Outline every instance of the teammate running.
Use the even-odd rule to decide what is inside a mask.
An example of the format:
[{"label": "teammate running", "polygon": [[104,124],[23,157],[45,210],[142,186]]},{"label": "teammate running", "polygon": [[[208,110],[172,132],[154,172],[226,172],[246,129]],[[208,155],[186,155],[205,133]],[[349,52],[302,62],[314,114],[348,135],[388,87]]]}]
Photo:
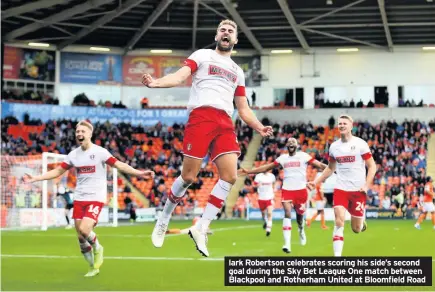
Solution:
[{"label": "teammate running", "polygon": [[282,250],[286,253],[291,253],[291,209],[294,208],[298,225],[299,236],[301,245],[305,245],[307,240],[304,229],[304,221],[303,217],[306,209],[306,205],[308,198],[308,194],[306,186],[307,182],[307,165],[310,164],[320,170],[324,170],[326,165],[313,158],[308,154],[301,151],[297,151],[298,143],[295,138],[289,138],[286,145],[288,150],[288,154],[284,154],[278,157],[274,162],[249,170],[242,168],[239,170],[239,174],[252,174],[264,172],[280,166],[284,169],[284,180],[282,190],[282,204],[286,213],[283,220],[283,229],[284,243]]},{"label": "teammate running", "polygon": [[[335,225],[333,233],[333,244],[334,256],[341,256],[344,243],[344,229],[345,213],[347,209],[351,216],[351,227],[354,232],[358,233],[366,230],[367,226],[365,220],[365,208],[366,196],[368,187],[372,185],[376,169],[376,165],[368,145],[365,141],[352,135],[353,119],[347,115],[340,115],[338,122],[338,127],[341,137],[340,139],[331,144],[329,151],[329,162],[328,166],[323,172],[321,176],[306,185],[311,189],[314,189],[316,185],[324,181],[336,171],[337,175],[337,182],[334,190],[333,199],[335,218]],[[367,177],[365,166],[368,168]]]},{"label": "teammate running", "polygon": [[257,185],[258,201],[259,207],[263,217],[265,220],[265,226],[263,226],[266,231],[266,236],[270,236],[272,228],[272,221],[273,210],[274,188],[274,184],[276,180],[275,176],[269,172],[263,172],[265,173],[260,173],[256,175],[253,183]]},{"label": "teammate running", "polygon": [[93,127],[88,121],[80,121],[76,127],[76,140],[80,146],[69,153],[63,163],[56,168],[42,175],[36,176],[25,174],[22,180],[26,183],[31,183],[44,180],[50,180],[59,177],[72,167],[76,168],[77,172],[77,182],[73,206],[73,219],[75,219],[75,225],[81,250],[90,267],[89,271],[84,277],[92,277],[99,274],[99,269],[103,262],[103,247],[99,242],[95,233],[93,230],[97,223],[99,215],[107,199],[107,181],[106,164],[116,168],[120,171],[133,176],[146,177],[154,177],[154,172],[147,170],[137,170],[113,157],[106,149],[92,143],[91,139],[93,131]]}]

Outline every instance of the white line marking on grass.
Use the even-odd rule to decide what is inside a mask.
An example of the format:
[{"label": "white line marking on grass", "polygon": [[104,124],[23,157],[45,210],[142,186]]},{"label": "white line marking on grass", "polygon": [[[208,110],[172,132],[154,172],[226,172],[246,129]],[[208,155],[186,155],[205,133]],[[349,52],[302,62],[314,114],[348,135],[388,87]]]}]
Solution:
[{"label": "white line marking on grass", "polygon": [[[184,258],[178,257],[152,257],[130,256],[105,256],[104,259],[113,260],[130,260],[153,261],[223,261],[225,258],[192,258],[182,257]],[[32,258],[55,259],[76,259],[74,258],[82,259],[82,256],[73,256],[51,255],[38,255],[8,254],[2,254],[1,257],[4,258]],[[431,261],[435,263],[435,259]]]},{"label": "white line marking on grass", "polygon": [[[22,232],[14,233],[13,232],[5,234],[4,232],[2,236],[27,236],[58,237],[75,237],[77,236],[75,232],[72,232],[68,234],[55,234],[40,232],[30,234],[26,232]],[[98,236],[103,237],[101,238],[108,237],[131,238],[150,238],[152,235],[144,234],[118,234],[104,233]],[[213,232],[228,231],[242,229],[249,229],[256,228],[261,229],[261,226],[247,225],[249,226],[242,226],[228,227],[222,228],[212,229]],[[176,236],[185,235],[186,234],[169,234],[164,237],[172,237]]]},{"label": "white line marking on grass", "polygon": [[[178,257],[151,257],[129,256],[105,256],[104,259],[113,260],[133,260],[152,261],[156,260],[157,261],[196,261],[194,260],[203,261],[223,261],[225,258],[192,258],[182,257],[184,258]],[[73,256],[51,255],[34,255],[12,254],[2,254],[1,257],[4,258],[32,258],[55,259],[82,259],[82,256]]]}]

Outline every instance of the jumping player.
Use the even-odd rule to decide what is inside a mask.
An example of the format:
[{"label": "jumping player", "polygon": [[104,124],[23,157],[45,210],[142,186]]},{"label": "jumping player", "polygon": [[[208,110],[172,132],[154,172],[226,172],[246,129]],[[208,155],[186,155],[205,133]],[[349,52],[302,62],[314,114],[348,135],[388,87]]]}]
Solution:
[{"label": "jumping player", "polygon": [[[365,220],[365,208],[366,196],[368,187],[372,185],[377,168],[368,145],[365,141],[352,135],[353,119],[347,115],[341,115],[338,120],[338,127],[341,137],[340,139],[331,144],[329,151],[329,164],[320,177],[316,178],[313,182],[309,182],[307,185],[310,189],[314,189],[316,185],[324,181],[336,171],[337,177],[337,182],[334,190],[333,199],[335,218],[335,225],[333,233],[333,244],[334,256],[341,256],[344,243],[344,239],[343,235],[344,231],[345,212],[348,210],[351,216],[351,227],[354,232],[358,233],[366,230],[367,226]],[[365,166],[368,168],[367,177]]]},{"label": "jumping player", "polygon": [[58,177],[74,166],[77,171],[77,182],[73,206],[73,219],[75,219],[75,225],[81,250],[90,267],[89,271],[84,277],[92,277],[99,274],[99,269],[103,262],[103,247],[99,242],[95,233],[93,230],[97,223],[99,215],[107,199],[107,183],[106,164],[116,168],[120,171],[133,176],[152,177],[154,173],[148,170],[143,171],[135,169],[113,157],[106,149],[92,143],[91,139],[93,131],[93,127],[88,121],[80,121],[76,127],[76,140],[80,146],[69,153],[67,157],[61,165],[54,169],[42,175],[34,176],[27,174],[22,178],[25,183],[31,183],[44,180],[50,180]]},{"label": "jumping player", "polygon": [[255,176],[254,182],[257,186],[258,200],[259,207],[261,211],[263,218],[265,218],[265,224],[266,236],[270,236],[272,228],[272,221],[273,210],[274,188],[274,184],[276,180],[275,176],[269,172],[263,172],[265,173],[260,173]]},{"label": "jumping player", "polygon": [[252,174],[264,172],[280,166],[284,169],[284,180],[282,190],[282,202],[285,212],[285,217],[283,220],[283,229],[284,243],[282,250],[286,253],[291,253],[291,208],[295,209],[298,226],[299,236],[301,245],[305,245],[307,240],[305,235],[303,217],[306,209],[306,205],[308,198],[308,194],[306,186],[307,182],[307,165],[310,164],[320,170],[324,170],[326,165],[313,158],[308,154],[301,151],[297,151],[298,143],[295,138],[289,138],[286,145],[288,150],[288,154],[284,154],[278,157],[275,162],[271,163],[249,170],[242,168],[239,170],[239,174]]},{"label": "jumping player", "polygon": [[231,52],[237,41],[237,24],[230,20],[224,20],[219,25],[215,36],[216,46],[215,50],[207,49],[201,49],[194,52],[185,62],[183,67],[176,72],[155,80],[148,74],[143,74],[142,83],[146,86],[152,88],[166,88],[178,86],[192,74],[193,79],[188,106],[189,118],[185,128],[183,144],[184,155],[182,173],[173,183],[161,216],[157,221],[152,234],[152,242],[155,247],[161,247],[164,242],[164,238],[172,213],[177,205],[185,194],[186,190],[194,181],[201,167],[202,161],[209,152],[212,161],[216,164],[220,178],[211,192],[207,205],[201,218],[196,226],[190,229],[189,234],[201,255],[208,256],[206,232],[211,222],[216,216],[224,203],[232,186],[237,178],[237,163],[240,150],[231,117],[234,110],[233,101],[235,101],[240,118],[263,137],[270,136],[273,132],[272,127],[262,125],[248,106],[245,90],[244,72],[231,58]]},{"label": "jumping player", "polygon": [[435,207],[433,202],[435,195],[434,189],[433,182],[432,178],[428,176],[426,179],[426,183],[424,191],[423,201],[422,208],[422,212],[418,219],[418,220],[414,226],[416,228],[420,230],[421,229],[420,225],[426,217],[428,212],[429,214],[430,212],[434,230],[435,230]]}]

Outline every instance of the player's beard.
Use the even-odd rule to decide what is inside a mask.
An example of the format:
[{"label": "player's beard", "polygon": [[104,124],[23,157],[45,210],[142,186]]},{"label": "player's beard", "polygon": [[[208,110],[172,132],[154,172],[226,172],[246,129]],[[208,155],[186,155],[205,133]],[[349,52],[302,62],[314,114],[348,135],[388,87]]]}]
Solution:
[{"label": "player's beard", "polygon": [[289,154],[293,155],[296,151],[296,147],[287,147],[288,149]]},{"label": "player's beard", "polygon": [[228,47],[225,47],[221,45],[221,40],[219,40],[218,42],[217,40],[216,46],[218,50],[224,52],[228,52],[232,50],[234,46],[235,45],[230,43],[232,42],[230,42]]}]

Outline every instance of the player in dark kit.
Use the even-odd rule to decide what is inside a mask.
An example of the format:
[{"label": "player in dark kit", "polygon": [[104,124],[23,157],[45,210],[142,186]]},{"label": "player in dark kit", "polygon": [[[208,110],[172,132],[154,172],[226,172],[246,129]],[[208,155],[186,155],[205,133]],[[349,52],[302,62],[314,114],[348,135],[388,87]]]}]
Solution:
[{"label": "player in dark kit", "polygon": [[70,211],[73,207],[73,204],[72,191],[67,188],[63,187],[65,186],[60,186],[58,189],[57,196],[59,196],[63,198],[65,202],[65,216],[67,224],[66,229],[70,229],[73,227],[70,223],[70,220],[69,215]]}]

